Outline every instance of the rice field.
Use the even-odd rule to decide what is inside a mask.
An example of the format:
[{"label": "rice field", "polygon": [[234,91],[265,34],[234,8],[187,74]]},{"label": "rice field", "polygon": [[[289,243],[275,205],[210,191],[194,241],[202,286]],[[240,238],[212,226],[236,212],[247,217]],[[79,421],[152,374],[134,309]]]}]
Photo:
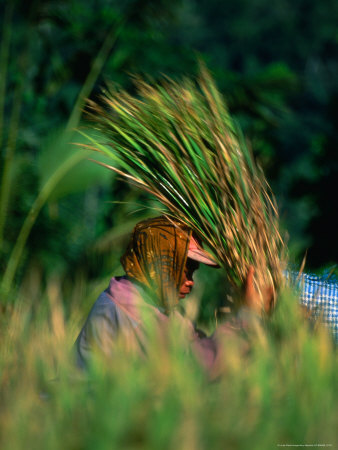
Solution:
[{"label": "rice field", "polygon": [[1,391],[0,410],[0,445],[1,449],[192,449],[270,449],[288,445],[330,446],[335,449],[337,443],[337,375],[338,363],[336,351],[327,332],[319,326],[309,326],[291,292],[282,293],[276,312],[269,320],[252,329],[248,336],[250,350],[245,356],[240,352],[241,339],[224,340],[222,344],[223,354],[218,377],[211,380],[188,350],[186,341],[173,321],[166,344],[156,339],[156,335],[150,330],[150,344],[147,359],[132,357],[117,349],[113,360],[96,359],[87,373],[79,372],[74,365],[72,346],[92,302],[95,289],[74,287],[72,306],[65,309],[59,281],[50,279],[46,288],[36,293],[42,299],[36,304],[28,290],[22,291],[14,306],[8,305],[2,312],[1,321],[0,380]]}]

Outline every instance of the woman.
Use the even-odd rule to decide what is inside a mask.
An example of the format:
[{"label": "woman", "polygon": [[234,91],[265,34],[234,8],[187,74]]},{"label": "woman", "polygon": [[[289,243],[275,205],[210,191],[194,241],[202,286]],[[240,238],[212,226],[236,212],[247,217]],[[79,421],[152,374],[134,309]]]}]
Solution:
[{"label": "woman", "polygon": [[[121,260],[126,276],[112,278],[107,289],[100,295],[91,310],[85,324],[76,340],[77,362],[80,367],[86,367],[95,351],[103,354],[110,358],[113,357],[114,351],[121,344],[126,352],[135,351],[145,356],[147,352],[147,329],[149,316],[161,329],[165,329],[169,315],[173,315],[184,324],[195,352],[207,368],[212,368],[216,358],[217,349],[216,341],[195,330],[191,322],[181,316],[176,307],[179,301],[191,292],[194,284],[193,275],[201,263],[215,268],[219,267],[211,255],[202,248],[202,243],[186,225],[163,216],[138,223],[132,233],[128,247]],[[252,269],[249,273],[246,293],[247,305],[256,309],[257,300],[253,291]],[[228,326],[226,332],[232,333],[232,327]]]}]

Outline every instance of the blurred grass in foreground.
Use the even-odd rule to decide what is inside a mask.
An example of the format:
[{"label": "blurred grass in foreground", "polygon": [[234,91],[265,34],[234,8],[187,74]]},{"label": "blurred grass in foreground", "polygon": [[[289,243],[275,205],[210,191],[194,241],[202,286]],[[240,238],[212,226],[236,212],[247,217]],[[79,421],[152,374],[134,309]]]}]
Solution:
[{"label": "blurred grass in foreground", "polygon": [[66,315],[62,306],[59,282],[55,279],[50,281],[39,303],[28,300],[28,295],[23,292],[12,310],[7,309],[1,316],[0,385],[0,448],[13,450],[25,448],[44,449],[127,449],[132,448],[189,449],[271,449],[280,444],[331,444],[335,448],[337,424],[337,354],[325,329],[318,328],[312,331],[303,318],[296,299],[286,291],[281,297],[277,310],[269,322],[253,331],[250,337],[252,348],[247,357],[240,356],[238,349],[239,342],[233,340],[224,342],[223,376],[212,383],[187,350],[184,338],[174,326],[167,346],[153,334],[148,360],[140,360],[117,351],[113,361],[95,360],[88,377],[77,372],[72,365],[71,348],[87,314],[86,286],[75,286],[72,306]]}]

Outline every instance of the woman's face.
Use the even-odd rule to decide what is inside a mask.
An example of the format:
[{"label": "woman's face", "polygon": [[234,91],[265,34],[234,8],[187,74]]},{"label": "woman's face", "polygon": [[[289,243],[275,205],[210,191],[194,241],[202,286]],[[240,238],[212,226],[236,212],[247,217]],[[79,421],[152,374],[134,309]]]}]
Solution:
[{"label": "woman's face", "polygon": [[179,298],[181,299],[185,298],[186,295],[190,293],[194,284],[193,277],[194,272],[199,268],[199,262],[191,259],[187,257],[187,260],[183,274],[183,276],[181,286],[179,292]]}]

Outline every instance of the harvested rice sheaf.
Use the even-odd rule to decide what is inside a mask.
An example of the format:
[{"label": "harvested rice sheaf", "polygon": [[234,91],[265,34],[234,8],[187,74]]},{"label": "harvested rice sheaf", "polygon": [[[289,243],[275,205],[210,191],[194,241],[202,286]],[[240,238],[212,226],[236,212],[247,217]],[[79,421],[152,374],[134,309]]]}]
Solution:
[{"label": "harvested rice sheaf", "polygon": [[88,113],[90,118],[107,139],[105,146],[91,137],[93,149],[102,152],[113,161],[105,167],[117,172],[130,182],[155,196],[163,206],[163,212],[170,217],[183,221],[199,235],[214,254],[234,285],[238,287],[243,285],[250,265],[254,266],[256,287],[260,290],[267,284],[277,289],[280,283],[283,263],[284,244],[278,229],[279,223],[275,201],[262,171],[256,164],[239,129],[230,116],[225,101],[207,70],[202,66],[197,81],[185,78],[180,83],[167,79],[160,83],[149,83],[140,79],[136,80],[137,95],[133,96],[112,85],[103,91],[99,102],[88,102]]}]

